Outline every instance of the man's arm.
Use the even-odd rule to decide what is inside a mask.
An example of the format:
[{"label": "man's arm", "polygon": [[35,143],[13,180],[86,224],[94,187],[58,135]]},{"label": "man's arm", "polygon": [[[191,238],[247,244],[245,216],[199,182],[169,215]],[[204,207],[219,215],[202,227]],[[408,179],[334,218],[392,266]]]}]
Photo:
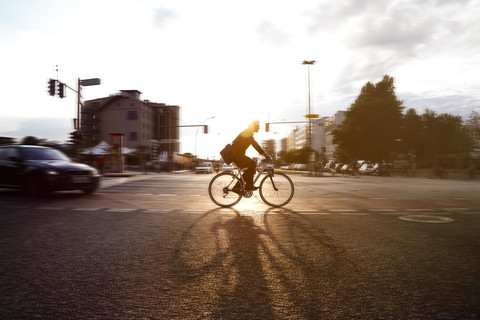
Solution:
[{"label": "man's arm", "polygon": [[258,153],[266,157],[267,158],[271,158],[263,149],[254,139],[252,136],[252,141],[251,145],[255,148]]}]

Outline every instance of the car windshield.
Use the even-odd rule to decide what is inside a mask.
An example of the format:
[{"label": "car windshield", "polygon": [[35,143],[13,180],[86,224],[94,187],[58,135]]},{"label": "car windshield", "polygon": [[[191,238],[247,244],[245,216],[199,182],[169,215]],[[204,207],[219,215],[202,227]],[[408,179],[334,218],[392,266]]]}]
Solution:
[{"label": "car windshield", "polygon": [[57,160],[70,161],[70,159],[65,155],[61,152],[55,149],[45,148],[23,148],[25,149],[21,149],[22,154],[22,158],[26,160]]}]

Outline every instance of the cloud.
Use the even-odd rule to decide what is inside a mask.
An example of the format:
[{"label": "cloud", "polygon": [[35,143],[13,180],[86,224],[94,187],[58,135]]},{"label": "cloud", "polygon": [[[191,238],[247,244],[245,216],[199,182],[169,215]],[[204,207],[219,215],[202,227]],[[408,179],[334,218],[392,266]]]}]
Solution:
[{"label": "cloud", "polygon": [[[47,118],[25,119],[9,117],[2,117],[2,122],[11,124],[6,131],[0,131],[0,135],[10,137],[22,138],[26,136],[34,136],[38,138],[50,140],[60,141],[62,142],[68,139],[68,135],[73,129],[73,124],[71,119],[53,118]],[[7,126],[0,126],[4,128]]]},{"label": "cloud", "polygon": [[170,21],[176,17],[176,12],[173,10],[166,8],[156,8],[154,12],[154,26],[159,28],[163,27],[169,23],[169,21]]},{"label": "cloud", "polygon": [[480,110],[480,106],[477,99],[470,94],[464,94],[460,92],[453,92],[450,94],[445,94],[439,95],[438,93],[430,92],[425,92],[421,94],[413,93],[407,93],[400,95],[397,93],[398,98],[404,101],[404,105],[406,109],[412,108],[416,109],[419,114],[423,114],[426,108],[435,111],[440,114],[446,113],[460,116],[464,119],[467,119],[473,110]]},{"label": "cloud", "polygon": [[274,24],[268,21],[264,21],[260,23],[257,29],[261,39],[263,41],[274,46],[282,46],[288,44],[289,40],[288,34],[284,32]]}]

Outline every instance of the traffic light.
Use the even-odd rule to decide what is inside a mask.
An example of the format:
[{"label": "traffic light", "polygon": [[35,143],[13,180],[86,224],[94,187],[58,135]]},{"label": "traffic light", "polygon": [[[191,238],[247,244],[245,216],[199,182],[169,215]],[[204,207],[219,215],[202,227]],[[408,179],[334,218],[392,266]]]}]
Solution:
[{"label": "traffic light", "polygon": [[204,129],[204,134],[208,134],[208,125],[203,125]]},{"label": "traffic light", "polygon": [[54,96],[56,91],[56,80],[52,79],[49,79],[49,88],[48,86],[49,91],[48,91],[51,96]]},{"label": "traffic light", "polygon": [[265,123],[265,131],[268,132],[269,132],[269,127],[270,123]]},{"label": "traffic light", "polygon": [[58,94],[60,98],[64,98],[66,95],[66,84],[59,81],[58,84]]},{"label": "traffic light", "polygon": [[82,136],[80,132],[77,130],[70,133],[70,142],[73,144],[78,145],[80,144],[80,140],[82,140]]}]

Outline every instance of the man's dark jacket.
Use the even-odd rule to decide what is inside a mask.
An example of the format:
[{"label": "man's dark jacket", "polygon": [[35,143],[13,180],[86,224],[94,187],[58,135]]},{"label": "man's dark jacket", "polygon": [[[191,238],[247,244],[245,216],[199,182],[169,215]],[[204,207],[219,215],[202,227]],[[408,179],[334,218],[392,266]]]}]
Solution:
[{"label": "man's dark jacket", "polygon": [[251,145],[256,149],[259,154],[263,155],[266,153],[265,152],[261,147],[255,140],[253,136],[253,131],[249,129],[246,129],[240,133],[234,140],[232,143],[232,146],[234,150],[236,155],[245,155],[247,148]]}]

